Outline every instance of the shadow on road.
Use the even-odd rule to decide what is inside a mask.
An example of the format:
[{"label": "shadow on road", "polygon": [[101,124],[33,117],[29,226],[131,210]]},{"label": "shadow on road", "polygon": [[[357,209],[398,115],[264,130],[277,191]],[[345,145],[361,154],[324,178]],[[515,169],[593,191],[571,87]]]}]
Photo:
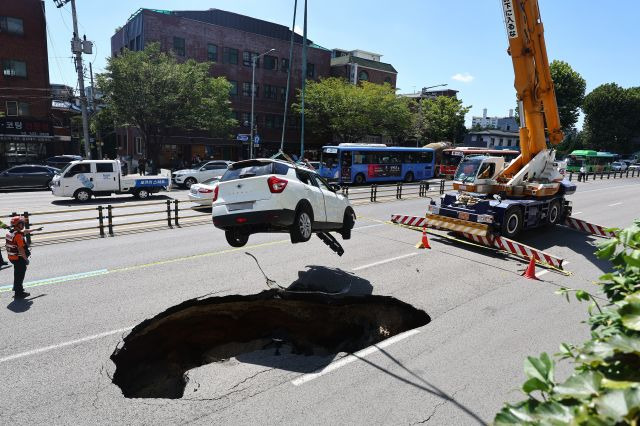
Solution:
[{"label": "shadow on road", "polygon": [[43,294],[29,298],[23,299],[14,299],[7,305],[7,309],[8,309],[15,313],[22,313],[28,311],[33,303],[35,299],[46,296],[46,294]]},{"label": "shadow on road", "polygon": [[341,294],[353,296],[371,295],[373,288],[369,281],[352,273],[344,271],[338,268],[330,268],[322,266],[312,265],[308,265],[304,271],[298,271],[298,277],[287,289],[287,291],[298,292],[308,292],[312,293],[317,292],[335,294]]}]

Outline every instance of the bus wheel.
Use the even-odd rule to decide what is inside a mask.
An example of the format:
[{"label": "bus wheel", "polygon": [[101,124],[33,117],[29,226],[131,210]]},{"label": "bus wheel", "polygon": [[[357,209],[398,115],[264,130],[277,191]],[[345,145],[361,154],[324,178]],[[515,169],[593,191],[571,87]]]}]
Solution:
[{"label": "bus wheel", "polygon": [[362,173],[358,173],[355,177],[354,179],[354,183],[358,185],[361,185],[365,183],[366,181],[365,177]]},{"label": "bus wheel", "polygon": [[414,180],[414,174],[411,172],[409,172],[405,175],[404,182],[409,183],[413,182]]}]

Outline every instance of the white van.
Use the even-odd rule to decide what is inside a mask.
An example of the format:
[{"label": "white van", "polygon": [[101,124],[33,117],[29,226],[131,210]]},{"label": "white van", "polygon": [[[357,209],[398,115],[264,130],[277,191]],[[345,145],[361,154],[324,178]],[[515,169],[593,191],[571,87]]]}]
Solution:
[{"label": "white van", "polygon": [[140,199],[146,199],[151,194],[168,188],[170,184],[170,176],[145,176],[135,177],[131,176],[123,177],[122,175],[119,161],[111,160],[81,160],[71,162],[60,171],[52,180],[51,188],[54,196],[63,197],[72,197],[79,201],[87,201],[93,196],[108,196],[112,194],[130,193]]}]

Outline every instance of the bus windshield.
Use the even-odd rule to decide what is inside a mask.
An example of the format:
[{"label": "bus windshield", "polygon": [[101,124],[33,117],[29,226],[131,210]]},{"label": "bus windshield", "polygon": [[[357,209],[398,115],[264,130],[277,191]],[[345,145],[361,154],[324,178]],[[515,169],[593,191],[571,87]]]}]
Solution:
[{"label": "bus windshield", "polygon": [[329,168],[332,168],[336,166],[338,161],[338,151],[336,150],[332,150],[331,148],[327,148],[322,152],[321,157],[321,162],[322,166]]}]

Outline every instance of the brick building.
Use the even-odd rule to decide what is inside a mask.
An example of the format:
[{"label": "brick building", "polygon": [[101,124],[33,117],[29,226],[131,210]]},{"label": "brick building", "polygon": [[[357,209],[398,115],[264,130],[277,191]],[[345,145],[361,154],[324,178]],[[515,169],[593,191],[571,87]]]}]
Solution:
[{"label": "brick building", "polygon": [[53,151],[53,136],[49,118],[51,105],[46,34],[45,3],[40,0],[0,1],[0,62],[2,69],[0,76],[0,168],[16,164],[40,161]]},{"label": "brick building", "polygon": [[[235,137],[227,139],[218,139],[196,132],[174,131],[160,148],[160,165],[176,166],[178,162],[187,161],[197,154],[202,158],[229,159],[234,160],[246,157],[248,143],[242,141],[249,132],[251,104],[252,56],[274,49],[273,53],[260,58],[256,71],[255,123],[260,140],[258,155],[270,155],[279,149],[281,137],[291,31],[285,26],[217,9],[201,11],[165,11],[141,9],[111,38],[111,55],[116,55],[124,49],[141,50],[150,42],[159,42],[163,51],[173,51],[179,60],[212,61],[211,76],[225,76],[232,83],[231,107],[240,125],[233,133]],[[308,40],[308,79],[316,79],[330,74],[331,52]],[[134,161],[148,151],[134,129],[121,130],[118,135],[119,154],[131,156]],[[302,37],[294,33],[294,52],[291,79],[290,103],[295,99],[296,90],[301,87],[302,49]],[[299,153],[300,130],[298,117],[290,113],[285,138],[285,152]],[[323,140],[314,140],[313,135],[306,135],[305,146],[312,154],[323,145]]]},{"label": "brick building", "polygon": [[340,49],[333,49],[331,63],[331,75],[337,77],[342,77],[354,84],[360,81],[367,81],[378,84],[389,83],[392,87],[396,88],[397,71],[392,65],[381,61],[380,59],[382,55],[361,50],[356,50],[348,51]]}]

